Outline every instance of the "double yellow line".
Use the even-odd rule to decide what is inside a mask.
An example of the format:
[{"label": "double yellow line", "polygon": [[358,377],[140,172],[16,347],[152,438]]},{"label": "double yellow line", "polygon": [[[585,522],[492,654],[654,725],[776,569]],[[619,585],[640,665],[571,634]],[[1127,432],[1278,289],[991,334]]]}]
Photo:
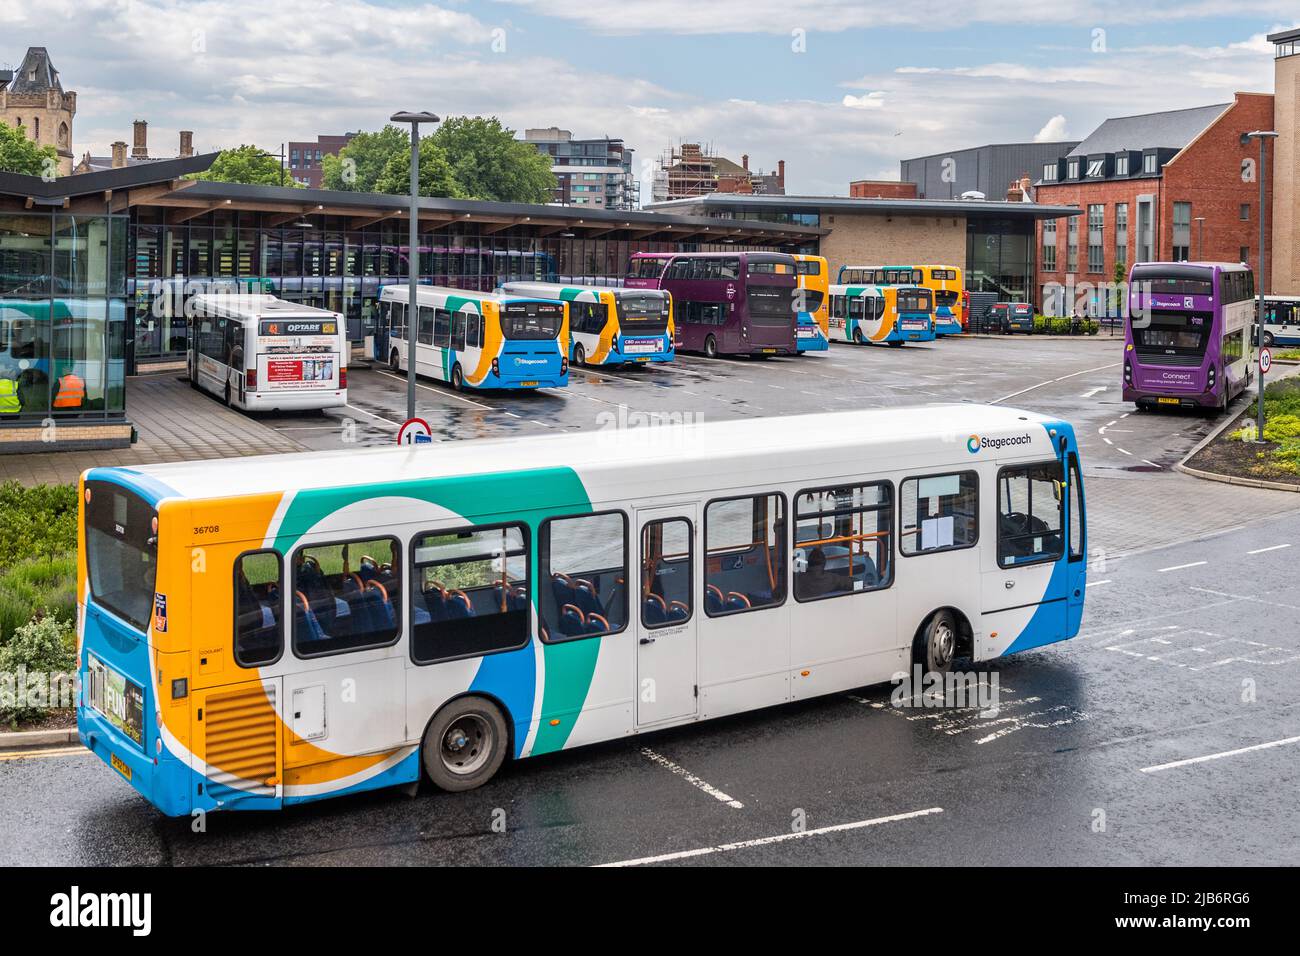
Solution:
[{"label": "double yellow line", "polygon": [[0,752],[0,762],[29,759],[39,759],[55,757],[81,755],[88,756],[92,753],[81,745],[68,747],[44,749],[35,749],[23,751]]}]

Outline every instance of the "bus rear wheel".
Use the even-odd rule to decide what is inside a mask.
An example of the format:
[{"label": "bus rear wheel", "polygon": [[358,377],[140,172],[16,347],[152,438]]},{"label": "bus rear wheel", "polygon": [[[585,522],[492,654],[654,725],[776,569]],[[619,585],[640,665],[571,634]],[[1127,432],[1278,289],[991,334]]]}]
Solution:
[{"label": "bus rear wheel", "polygon": [[925,672],[946,673],[950,671],[958,650],[959,629],[950,611],[942,610],[935,613],[918,632],[913,644],[913,662],[923,666]]},{"label": "bus rear wheel", "polygon": [[224,388],[224,404],[229,408],[232,404],[232,391],[230,383],[228,379]]},{"label": "bus rear wheel", "polygon": [[439,789],[450,792],[462,792],[477,788],[492,778],[504,761],[509,740],[506,722],[499,708],[487,699],[470,695],[451,702],[436,714],[426,729],[421,747],[421,758],[426,774]]},{"label": "bus rear wheel", "polygon": [[1274,344],[1274,335],[1266,330],[1263,337],[1264,347],[1272,348]]},{"label": "bus rear wheel", "polygon": [[393,348],[390,353],[389,360],[389,367],[392,372],[400,372],[400,354],[397,348]]},{"label": "bus rear wheel", "polygon": [[865,344],[865,339],[860,329],[854,328],[852,335],[853,342],[858,345],[862,345]]},{"label": "bus rear wheel", "polygon": [[704,353],[707,358],[716,358],[718,354],[717,342],[714,336],[711,334],[706,337],[704,345]]},{"label": "bus rear wheel", "polygon": [[582,344],[578,343],[574,345],[573,356],[573,364],[577,366],[584,366],[586,362],[585,350]]},{"label": "bus rear wheel", "polygon": [[462,367],[459,363],[455,363],[451,371],[451,385],[453,389],[459,392],[464,390],[464,380]]}]

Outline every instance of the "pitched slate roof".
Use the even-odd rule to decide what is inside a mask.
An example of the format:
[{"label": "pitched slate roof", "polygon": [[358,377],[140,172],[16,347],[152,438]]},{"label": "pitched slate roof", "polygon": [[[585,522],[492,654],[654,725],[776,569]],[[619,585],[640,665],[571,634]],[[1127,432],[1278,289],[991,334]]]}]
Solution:
[{"label": "pitched slate roof", "polygon": [[1108,119],[1066,155],[1070,157],[1130,150],[1139,150],[1158,147],[1182,149],[1230,107],[1231,102],[1207,106]]},{"label": "pitched slate roof", "polygon": [[58,72],[53,66],[46,48],[42,47],[33,47],[28,50],[20,67],[14,71],[7,85],[7,90],[12,93],[41,93],[51,90],[63,92]]}]

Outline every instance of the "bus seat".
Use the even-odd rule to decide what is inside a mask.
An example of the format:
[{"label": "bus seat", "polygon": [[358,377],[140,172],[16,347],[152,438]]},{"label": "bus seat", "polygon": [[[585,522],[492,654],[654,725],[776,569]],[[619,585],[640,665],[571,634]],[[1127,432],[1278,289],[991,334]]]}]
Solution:
[{"label": "bus seat", "polygon": [[432,584],[421,590],[421,596],[433,622],[446,620],[446,592],[440,585]]},{"label": "bus seat", "polygon": [[450,620],[455,619],[462,619],[474,616],[474,610],[470,597],[462,590],[455,590],[447,592],[446,605],[446,618]]},{"label": "bus seat", "polygon": [[573,604],[567,604],[562,607],[559,628],[562,635],[569,636],[576,636],[585,633],[586,621],[583,612]]},{"label": "bus seat", "polygon": [[585,579],[573,579],[574,602],[586,614],[596,613],[603,614],[605,609],[599,599],[597,590],[591,582]]},{"label": "bus seat", "polygon": [[646,626],[656,626],[666,623],[669,618],[667,605],[663,598],[656,594],[647,594],[643,601],[643,620]]},{"label": "bus seat", "polygon": [[601,614],[594,613],[587,615],[585,633],[590,634],[595,634],[608,633],[611,629],[608,620]]},{"label": "bus seat", "polygon": [[668,620],[671,622],[680,622],[689,619],[690,615],[690,607],[684,602],[675,600],[671,602],[668,612]]},{"label": "bus seat", "polygon": [[745,610],[750,609],[752,605],[749,597],[744,594],[737,592],[729,592],[727,596],[726,606],[726,610],[730,611]]},{"label": "bus seat", "polygon": [[726,600],[721,590],[716,586],[711,584],[706,587],[706,610],[711,614],[722,613],[726,608]]},{"label": "bus seat", "polygon": [[511,588],[508,599],[507,608],[511,611],[528,611],[530,603],[529,595],[526,586],[520,585]]},{"label": "bus seat", "polygon": [[378,580],[372,580],[367,583],[365,593],[369,606],[369,622],[371,631],[382,631],[394,629],[396,623],[395,614],[387,588]]},{"label": "bus seat", "polygon": [[425,592],[417,589],[412,601],[412,609],[411,618],[412,626],[426,625],[432,622],[432,615],[428,607]]},{"label": "bus seat", "polygon": [[310,606],[306,595],[302,591],[298,591],[294,593],[297,599],[295,603],[295,634],[302,634],[307,641],[317,641],[326,639],[326,636]]}]

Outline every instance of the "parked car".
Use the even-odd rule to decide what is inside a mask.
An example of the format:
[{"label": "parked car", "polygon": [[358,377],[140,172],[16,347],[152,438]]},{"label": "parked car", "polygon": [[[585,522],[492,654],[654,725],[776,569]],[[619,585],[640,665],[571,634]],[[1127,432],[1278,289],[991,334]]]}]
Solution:
[{"label": "parked car", "polygon": [[1013,334],[1019,332],[1034,334],[1034,311],[1032,305],[1025,303],[1013,303],[1001,302],[995,304],[990,311],[990,321],[994,328],[1005,334]]}]

